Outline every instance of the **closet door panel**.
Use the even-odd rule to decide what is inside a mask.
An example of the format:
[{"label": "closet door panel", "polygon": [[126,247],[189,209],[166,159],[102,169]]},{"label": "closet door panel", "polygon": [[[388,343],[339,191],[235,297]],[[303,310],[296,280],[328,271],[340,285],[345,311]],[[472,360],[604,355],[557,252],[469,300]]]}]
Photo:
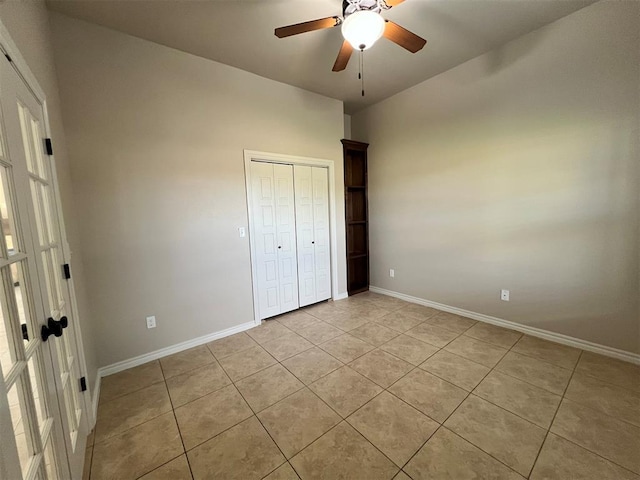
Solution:
[{"label": "closet door panel", "polygon": [[316,302],[331,298],[330,252],[329,202],[328,193],[328,170],[325,168],[312,167],[313,203],[313,210],[314,246]]},{"label": "closet door panel", "polygon": [[297,259],[295,205],[293,169],[291,165],[273,164],[274,180],[276,189],[275,193],[276,211],[276,227],[278,242],[277,248],[278,252],[278,273],[280,296],[280,309],[278,313],[282,313],[299,308],[298,291],[298,272]]},{"label": "closet door panel", "polygon": [[296,214],[296,222],[298,257],[299,292],[300,306],[305,306],[316,302],[316,290],[314,248],[313,190],[312,175],[312,167],[295,165],[294,170]]},{"label": "closet door panel", "polygon": [[252,162],[252,199],[255,249],[258,291],[258,300],[261,319],[280,314],[280,277],[278,261],[278,233],[276,227],[276,204],[273,165],[268,163]]}]

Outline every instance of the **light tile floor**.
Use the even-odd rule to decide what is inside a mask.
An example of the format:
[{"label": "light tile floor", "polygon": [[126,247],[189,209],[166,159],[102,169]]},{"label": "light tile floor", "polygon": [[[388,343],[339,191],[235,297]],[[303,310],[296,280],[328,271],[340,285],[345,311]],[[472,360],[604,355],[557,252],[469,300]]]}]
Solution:
[{"label": "light tile floor", "polygon": [[367,293],[336,302],[323,303],[270,320],[259,327],[104,378],[95,432],[89,438],[84,478],[151,479],[352,479],[356,480],[395,479],[640,479],[640,367],[382,295]]}]

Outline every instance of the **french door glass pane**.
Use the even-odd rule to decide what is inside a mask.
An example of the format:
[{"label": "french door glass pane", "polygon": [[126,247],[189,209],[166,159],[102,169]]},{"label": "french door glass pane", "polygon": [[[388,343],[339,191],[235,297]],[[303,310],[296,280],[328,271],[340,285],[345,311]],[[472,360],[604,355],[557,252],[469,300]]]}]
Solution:
[{"label": "french door glass pane", "polygon": [[47,408],[47,402],[41,390],[45,388],[46,384],[44,380],[40,355],[40,351],[36,351],[28,361],[28,368],[32,391],[35,405],[39,430],[42,432],[44,422],[49,416]]},{"label": "french door glass pane", "polygon": [[53,275],[53,267],[50,250],[44,250],[41,254],[44,271],[45,280],[49,304],[51,310],[56,308],[57,303],[55,300],[54,284],[52,279]]},{"label": "french door glass pane", "polygon": [[44,179],[48,178],[46,164],[44,156],[43,147],[41,140],[42,136],[39,122],[32,116],[30,116],[31,140],[32,153],[35,159],[35,163],[37,164],[38,171],[38,175]]},{"label": "french door glass pane", "polygon": [[45,448],[45,457],[44,455],[45,468],[48,480],[58,480],[58,475],[56,470],[56,466],[54,450],[53,444],[51,440],[49,440]]},{"label": "french door glass pane", "polygon": [[10,318],[4,293],[4,289],[0,288],[0,301],[1,305],[0,314],[0,366],[5,377],[6,377],[16,360],[16,348],[14,344]]},{"label": "french door glass pane", "polygon": [[74,391],[75,383],[70,381],[69,381],[65,387],[64,390],[65,401],[67,409],[67,413],[70,429],[70,434],[74,434],[77,430],[78,424],[78,407],[75,396]]},{"label": "french door glass pane", "polygon": [[8,396],[9,405],[13,428],[23,477],[26,476],[30,461],[33,456],[34,449],[32,443],[25,400],[22,389],[22,377],[19,377],[9,391]]},{"label": "french door glass pane", "polygon": [[[33,325],[33,317],[31,313],[31,308],[29,303],[30,295],[28,292],[28,284],[25,275],[26,265],[22,261],[11,264],[10,269],[18,316],[19,324],[20,322],[23,335],[23,341],[27,344],[31,340],[36,340],[35,334],[36,330]],[[24,335],[25,328],[28,334]]]},{"label": "french door glass pane", "polygon": [[54,230],[54,219],[52,209],[52,204],[50,196],[50,186],[40,182],[40,186],[41,192],[40,199],[43,203],[42,208],[41,206],[43,212],[46,226],[46,238],[48,243],[52,243],[56,242]]},{"label": "french door glass pane", "polygon": [[54,298],[55,302],[53,305],[56,309],[60,310],[64,307],[64,303],[65,303],[63,294],[61,281],[62,275],[61,262],[59,258],[59,248],[55,247],[50,249],[50,254],[52,266],[53,276]]},{"label": "french door glass pane", "polygon": [[7,154],[5,144],[5,139],[4,124],[4,120],[2,116],[2,113],[0,111],[0,159],[5,160],[7,159]]},{"label": "french door glass pane", "polygon": [[0,170],[0,219],[7,255],[12,255],[18,251],[18,247],[15,236],[16,229],[14,221],[13,205],[10,186],[11,182],[9,176],[11,171],[6,167],[2,167]]},{"label": "french door glass pane", "polygon": [[42,246],[47,243],[48,233],[45,229],[44,212],[43,214],[42,209],[40,195],[39,182],[33,179],[30,179],[31,191],[32,197],[32,201],[34,208],[35,217],[37,225],[38,237],[39,245]]},{"label": "french door glass pane", "polygon": [[20,119],[23,141],[23,145],[27,162],[28,171],[35,175],[45,177],[43,163],[41,145],[38,144],[37,139],[42,138],[39,134],[37,121],[34,120],[27,107],[18,102],[18,108]]}]

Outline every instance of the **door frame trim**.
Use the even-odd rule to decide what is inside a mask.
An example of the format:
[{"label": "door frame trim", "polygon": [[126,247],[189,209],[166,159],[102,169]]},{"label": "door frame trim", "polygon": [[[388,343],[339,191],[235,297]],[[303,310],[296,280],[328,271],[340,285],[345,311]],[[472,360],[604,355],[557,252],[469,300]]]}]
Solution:
[{"label": "door frame trim", "polygon": [[335,182],[335,164],[333,160],[319,159],[315,158],[282,154],[257,151],[244,149],[244,156],[245,180],[246,191],[248,230],[250,249],[250,255],[254,316],[254,322],[256,326],[261,324],[258,298],[257,273],[257,266],[255,262],[255,246],[253,236],[253,221],[251,201],[252,196],[251,161],[264,161],[262,162],[328,168],[329,208],[330,246],[331,284],[332,299],[337,300],[341,298],[338,291],[338,267],[337,244],[337,220]]},{"label": "door frame trim", "polygon": [[[47,138],[51,138],[51,128],[49,120],[48,105],[44,91],[35,77],[4,24],[0,21],[0,52],[9,56],[17,72],[42,106],[43,110],[44,131]],[[55,155],[49,155],[52,166],[52,177],[51,182],[55,195],[57,219],[61,225],[61,246],[64,263],[71,263],[71,250],[68,242],[65,223],[62,208]],[[75,320],[74,331],[76,344],[78,348],[78,362],[81,375],[87,377],[87,371],[84,346],[82,339],[80,321],[73,277],[66,281],[70,299],[70,307]],[[89,430],[94,429],[96,418],[93,411],[90,389],[86,389],[82,396],[84,407],[88,422]]]}]

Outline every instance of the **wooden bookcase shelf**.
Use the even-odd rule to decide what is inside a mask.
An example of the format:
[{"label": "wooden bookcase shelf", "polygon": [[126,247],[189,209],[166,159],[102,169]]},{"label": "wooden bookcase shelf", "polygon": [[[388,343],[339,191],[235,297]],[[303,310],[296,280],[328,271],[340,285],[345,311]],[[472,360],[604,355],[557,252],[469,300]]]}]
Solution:
[{"label": "wooden bookcase shelf", "polygon": [[349,140],[342,140],[344,161],[345,200],[346,222],[347,266],[347,276],[348,294],[352,295],[369,290],[369,244],[367,182],[367,152],[368,144]]}]

